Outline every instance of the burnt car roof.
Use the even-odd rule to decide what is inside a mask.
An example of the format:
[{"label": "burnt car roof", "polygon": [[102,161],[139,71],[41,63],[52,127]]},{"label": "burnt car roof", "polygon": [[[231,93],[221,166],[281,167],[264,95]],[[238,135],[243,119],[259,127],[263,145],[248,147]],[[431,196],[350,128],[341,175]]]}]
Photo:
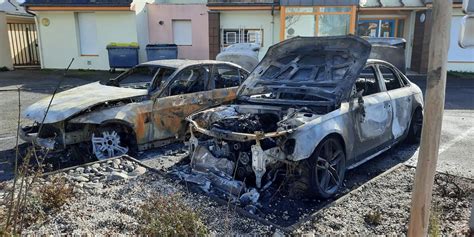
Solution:
[{"label": "burnt car roof", "polygon": [[356,36],[349,35],[347,36],[311,37],[295,37],[281,42],[270,47],[263,59],[253,71],[239,89],[239,96],[244,97],[257,93],[266,93],[273,92],[309,94],[317,98],[318,102],[325,105],[337,105],[349,96],[353,83],[368,60],[371,49],[371,45],[365,40]]},{"label": "burnt car roof", "polygon": [[181,68],[189,66],[197,65],[202,64],[226,64],[234,66],[243,69],[242,67],[236,64],[230,62],[213,60],[199,60],[179,59],[167,59],[165,60],[159,60],[151,61],[140,64],[141,65],[153,65],[166,67],[175,68]]}]

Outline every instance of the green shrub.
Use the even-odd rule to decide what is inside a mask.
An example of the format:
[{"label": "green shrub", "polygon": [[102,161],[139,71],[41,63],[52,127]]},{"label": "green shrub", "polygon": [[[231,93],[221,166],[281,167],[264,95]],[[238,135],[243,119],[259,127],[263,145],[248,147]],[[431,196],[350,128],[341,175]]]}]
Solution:
[{"label": "green shrub", "polygon": [[205,235],[209,232],[201,219],[199,215],[183,202],[181,197],[177,195],[164,196],[157,193],[156,198],[150,200],[145,204],[141,206],[141,220],[145,225],[144,229],[140,231],[145,235],[174,236],[188,236]]}]

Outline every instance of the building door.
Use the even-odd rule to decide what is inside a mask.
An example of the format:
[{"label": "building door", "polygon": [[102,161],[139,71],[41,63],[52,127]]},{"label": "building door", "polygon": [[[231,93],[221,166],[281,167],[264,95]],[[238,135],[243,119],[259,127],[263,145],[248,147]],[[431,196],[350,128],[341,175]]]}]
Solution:
[{"label": "building door", "polygon": [[14,66],[35,66],[40,65],[39,55],[38,48],[38,37],[35,24],[27,23],[8,23],[8,34],[10,43],[10,47],[13,59]]}]

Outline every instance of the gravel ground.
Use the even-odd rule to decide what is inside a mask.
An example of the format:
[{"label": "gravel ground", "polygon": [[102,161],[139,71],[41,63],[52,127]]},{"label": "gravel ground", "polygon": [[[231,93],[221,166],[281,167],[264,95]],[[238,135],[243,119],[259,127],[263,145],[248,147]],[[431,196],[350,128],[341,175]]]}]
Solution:
[{"label": "gravel ground", "polygon": [[239,216],[235,211],[218,204],[207,197],[189,192],[186,187],[168,179],[154,172],[148,171],[142,167],[132,162],[117,159],[113,161],[84,166],[65,172],[61,172],[54,175],[65,177],[75,186],[75,196],[57,212],[48,216],[45,221],[28,227],[22,234],[33,234],[37,235],[66,233],[73,234],[91,234],[98,235],[131,234],[139,233],[141,227],[140,216],[140,206],[150,199],[157,195],[168,195],[177,194],[182,196],[184,202],[199,214],[211,233],[222,234],[226,233],[245,234],[266,234],[273,233],[271,227],[262,225],[251,219]]},{"label": "gravel ground", "polygon": [[[295,234],[310,233],[340,234],[373,235],[399,235],[407,232],[409,218],[411,198],[411,190],[416,169],[403,166],[381,178],[369,183],[353,193],[347,199],[317,213],[312,220],[305,223],[297,230]],[[440,223],[440,231],[443,236],[469,236],[468,224],[474,196],[474,184],[471,180],[437,173],[432,205],[432,210],[436,210]],[[370,221],[369,218],[379,213],[378,221]],[[456,185],[462,189],[456,189]]]},{"label": "gravel ground", "polygon": [[[83,166],[51,175],[65,177],[74,187],[74,197],[58,211],[50,214],[41,222],[27,228],[23,234],[92,234],[97,235],[138,234],[143,226],[140,217],[140,206],[158,195],[181,195],[184,203],[198,213],[212,234],[240,234],[267,235],[281,232],[272,227],[240,215],[233,209],[217,203],[206,196],[188,191],[186,186],[147,169],[137,163],[122,159],[118,159]],[[406,233],[409,214],[411,191],[414,169],[403,166],[388,174],[368,183],[337,202],[333,205],[316,213],[311,220],[299,226],[295,234],[311,233],[318,234],[354,234],[365,235]],[[443,235],[468,235],[468,223],[473,197],[474,183],[470,180],[448,175],[438,174],[436,180],[433,203],[440,222],[440,230]],[[379,214],[378,220],[368,221],[368,215]],[[52,177],[40,180],[47,183]]]}]

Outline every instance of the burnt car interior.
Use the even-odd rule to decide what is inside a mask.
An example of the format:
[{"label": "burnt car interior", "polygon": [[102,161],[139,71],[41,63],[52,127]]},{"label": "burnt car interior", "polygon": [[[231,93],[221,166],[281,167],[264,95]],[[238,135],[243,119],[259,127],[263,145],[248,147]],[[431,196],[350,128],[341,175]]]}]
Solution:
[{"label": "burnt car interior", "polygon": [[[170,76],[174,73],[175,69],[153,65],[140,65],[129,70],[123,73],[116,78],[110,80],[106,82],[106,85],[115,86],[126,88],[141,89],[152,89],[156,88],[156,85],[160,85],[161,82],[166,80]],[[152,82],[154,88],[151,88]],[[152,80],[155,79],[155,82]]]},{"label": "burnt car interior", "polygon": [[209,70],[208,66],[203,66],[199,67],[194,67],[186,69],[179,73],[176,78],[169,87],[167,96],[174,95],[192,93],[201,91],[205,91],[205,87],[207,79],[209,74]]},{"label": "burnt car interior", "polygon": [[365,96],[377,93],[381,91],[379,85],[376,72],[373,66],[366,66],[362,71],[359,78],[357,79],[355,83],[357,93],[358,92],[362,92],[362,96]]},{"label": "burnt car interior", "polygon": [[216,65],[202,65],[198,67],[191,67],[184,70],[177,75],[175,80],[170,85],[166,95],[167,96],[191,93],[215,89],[220,89],[239,86],[241,82],[245,79],[248,74],[247,72],[222,64],[218,64]]}]

